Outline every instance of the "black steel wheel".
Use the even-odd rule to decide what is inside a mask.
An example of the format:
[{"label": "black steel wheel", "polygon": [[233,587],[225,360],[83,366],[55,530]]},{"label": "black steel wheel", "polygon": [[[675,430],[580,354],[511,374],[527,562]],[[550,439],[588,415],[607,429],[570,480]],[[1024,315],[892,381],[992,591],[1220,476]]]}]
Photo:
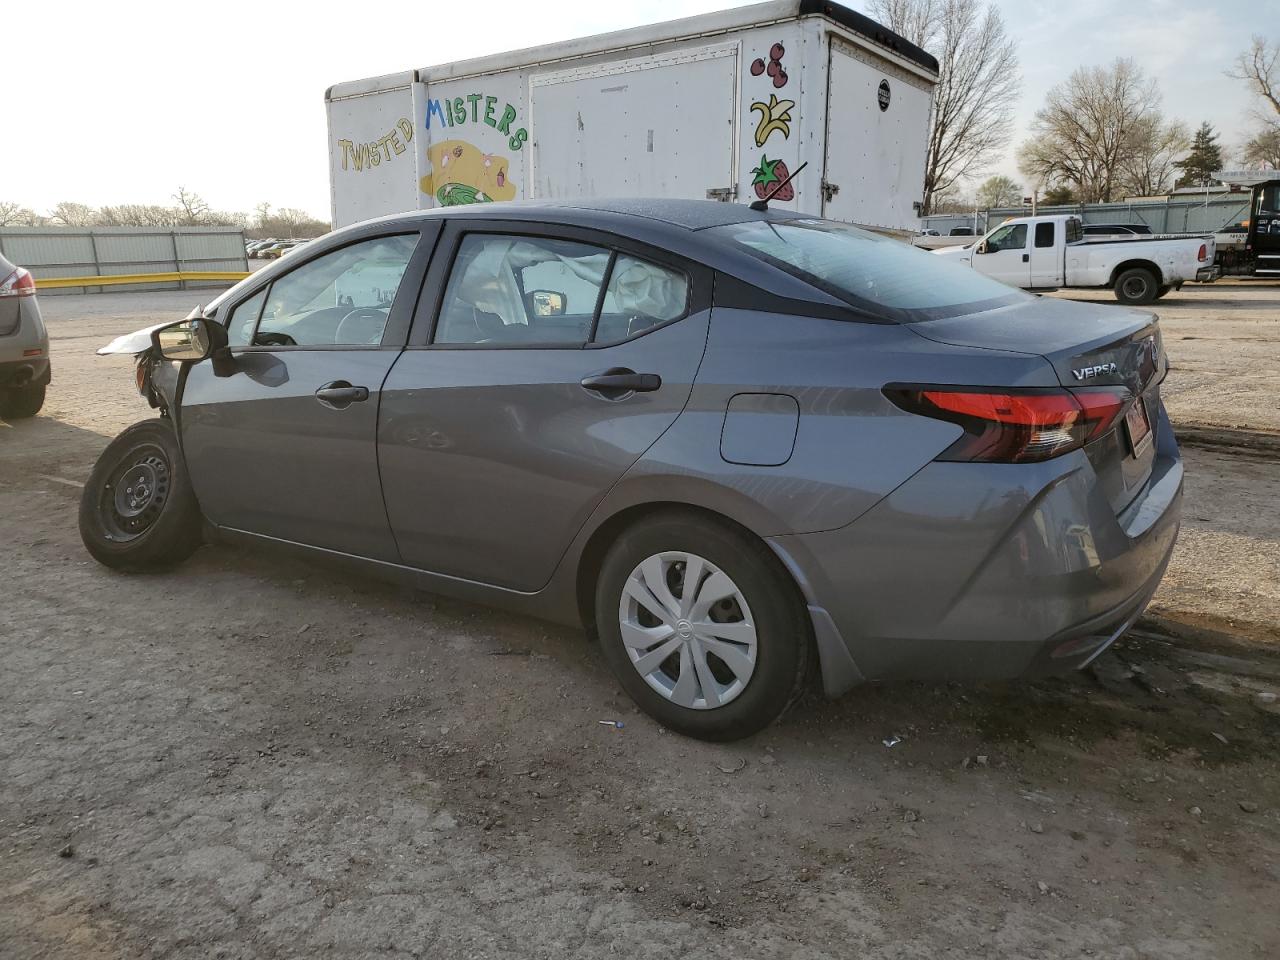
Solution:
[{"label": "black steel wheel", "polygon": [[81,537],[90,554],[104,565],[123,570],[153,570],[178,564],[202,544],[202,517],[189,483],[173,427],[168,420],[146,420],[127,429],[106,448],[93,469],[82,496],[79,516]]}]

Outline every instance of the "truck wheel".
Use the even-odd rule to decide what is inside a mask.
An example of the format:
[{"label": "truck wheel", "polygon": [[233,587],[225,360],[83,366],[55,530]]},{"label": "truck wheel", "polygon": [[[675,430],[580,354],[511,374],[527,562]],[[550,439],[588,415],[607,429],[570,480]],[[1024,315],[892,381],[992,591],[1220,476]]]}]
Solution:
[{"label": "truck wheel", "polygon": [[752,735],[777,719],[803,692],[810,656],[811,641],[807,613],[794,583],[764,544],[733,528],[692,513],[674,511],[643,519],[620,535],[603,561],[596,587],[595,612],[602,653],[615,676],[637,705],[660,723],[687,736],[710,741],[730,741]]},{"label": "truck wheel", "polygon": [[92,556],[105,566],[128,571],[151,571],[173,566],[185,559],[202,544],[202,518],[171,422],[152,418],[129,427],[111,442],[97,461],[86,484],[79,507],[79,527],[83,543]]},{"label": "truck wheel", "polygon": [[0,390],[0,418],[10,420],[34,417],[42,407],[46,397],[46,386],[25,386]]},{"label": "truck wheel", "polygon": [[1143,267],[1135,267],[1124,271],[1116,278],[1114,286],[1115,296],[1119,302],[1130,305],[1143,305],[1151,303],[1157,298],[1159,287],[1158,280],[1151,270]]}]

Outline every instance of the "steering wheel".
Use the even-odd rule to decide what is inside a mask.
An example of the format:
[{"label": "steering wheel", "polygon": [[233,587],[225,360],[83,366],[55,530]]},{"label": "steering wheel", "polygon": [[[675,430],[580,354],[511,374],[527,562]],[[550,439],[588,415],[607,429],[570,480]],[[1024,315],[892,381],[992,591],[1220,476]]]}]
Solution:
[{"label": "steering wheel", "polygon": [[388,319],[388,311],[373,307],[359,307],[346,314],[340,321],[335,331],[334,342],[338,344],[376,344],[380,342]]}]

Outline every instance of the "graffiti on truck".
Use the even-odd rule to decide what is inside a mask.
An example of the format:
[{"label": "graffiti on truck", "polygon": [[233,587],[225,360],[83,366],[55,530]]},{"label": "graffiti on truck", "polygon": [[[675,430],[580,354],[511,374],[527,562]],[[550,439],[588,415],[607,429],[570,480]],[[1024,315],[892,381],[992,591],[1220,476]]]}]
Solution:
[{"label": "graffiti on truck", "polygon": [[[431,98],[426,101],[425,126],[428,131],[450,132],[450,138],[426,146],[426,173],[420,179],[420,189],[431,196],[440,206],[449,206],[515,199],[518,187],[510,178],[510,161],[508,157],[482,145],[497,134],[505,138],[505,147],[513,152],[520,151],[529,138],[527,128],[516,125],[518,116],[516,107],[500,98],[478,91],[462,96]],[[459,127],[470,128],[468,139],[458,139]]]},{"label": "graffiti on truck", "polygon": [[[792,110],[797,106],[794,99],[780,99],[777,93],[761,93],[745,99],[750,105],[748,113],[758,115],[754,130],[754,143],[757,148],[764,148],[775,134],[779,134],[783,142],[790,141],[793,123]],[[796,187],[791,183],[784,183],[790,175],[790,168],[787,161],[781,158],[771,159],[762,151],[755,167],[750,170],[750,186],[757,198],[783,202],[793,201],[796,197]],[[774,42],[769,49],[766,57],[757,57],[751,63],[749,69],[750,77],[744,78],[744,86],[755,89],[765,79],[770,80],[774,89],[780,89],[786,85],[789,79],[782,63],[786,51],[782,43]],[[780,147],[775,138],[773,148],[788,153],[794,152]]]},{"label": "graffiti on truck", "polygon": [[[482,92],[449,98],[428,99],[425,126],[430,131],[434,119],[438,126],[446,128],[483,124],[508,137],[508,147],[513,151],[520,150],[529,137],[526,127],[511,128],[517,117],[517,111],[511,104]],[[498,102],[504,102],[500,115],[497,110]]]},{"label": "graffiti on truck", "polygon": [[339,139],[337,143],[342,152],[341,157],[341,170],[366,171],[405,153],[407,146],[413,139],[413,124],[406,118],[400,118],[390,131],[377,140],[356,143],[349,139]]},{"label": "graffiti on truck", "polygon": [[420,179],[420,190],[434,197],[442,207],[514,199],[517,187],[509,178],[509,160],[504,156],[486,153],[472,143],[460,140],[447,140],[431,145],[427,150],[429,172]]}]

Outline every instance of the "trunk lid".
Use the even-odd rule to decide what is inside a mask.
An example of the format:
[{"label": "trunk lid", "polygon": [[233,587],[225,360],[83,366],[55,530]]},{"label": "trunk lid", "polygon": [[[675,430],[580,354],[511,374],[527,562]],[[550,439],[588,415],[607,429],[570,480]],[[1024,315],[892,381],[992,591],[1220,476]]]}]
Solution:
[{"label": "trunk lid", "polygon": [[1155,314],[1144,311],[1038,297],[1027,301],[982,313],[906,325],[917,335],[940,343],[1040,355],[1051,364],[1061,385],[1071,390],[1123,385],[1133,397],[1131,417],[1122,417],[1114,430],[1085,448],[1105,493],[1118,514],[1140,493],[1151,473],[1155,457],[1154,437],[1149,442],[1141,431],[1144,423],[1154,432],[1162,410],[1158,389],[1168,366]]}]

